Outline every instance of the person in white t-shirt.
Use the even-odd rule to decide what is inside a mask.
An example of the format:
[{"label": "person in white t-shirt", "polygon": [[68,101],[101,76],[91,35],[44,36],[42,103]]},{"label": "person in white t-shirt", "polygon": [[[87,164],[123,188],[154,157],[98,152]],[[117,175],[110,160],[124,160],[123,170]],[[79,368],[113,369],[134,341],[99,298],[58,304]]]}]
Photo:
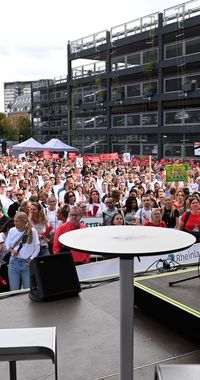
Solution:
[{"label": "person in white t-shirt", "polygon": [[11,228],[8,233],[7,237],[5,241],[5,247],[11,254],[10,261],[9,259],[8,273],[10,288],[12,290],[19,290],[22,282],[23,288],[30,288],[30,274],[29,265],[30,261],[34,259],[39,253],[40,249],[40,244],[37,231],[32,226],[29,220],[27,215],[23,212],[18,212],[14,217],[15,227]]},{"label": "person in white t-shirt", "polygon": [[151,207],[151,199],[149,195],[145,194],[142,197],[142,208],[138,209],[138,210],[135,215],[136,223],[136,225],[144,225],[145,223],[146,222],[150,220],[152,210]]}]

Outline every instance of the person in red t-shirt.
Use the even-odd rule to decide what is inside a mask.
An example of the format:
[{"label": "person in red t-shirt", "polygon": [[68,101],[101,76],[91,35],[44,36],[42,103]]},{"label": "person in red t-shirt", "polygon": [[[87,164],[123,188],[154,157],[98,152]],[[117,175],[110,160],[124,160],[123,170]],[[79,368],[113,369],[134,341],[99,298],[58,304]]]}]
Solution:
[{"label": "person in red t-shirt", "polygon": [[190,210],[188,216],[187,213],[189,212],[185,212],[181,217],[179,225],[179,229],[187,232],[190,233],[196,237],[198,243],[200,240],[200,215],[199,204],[199,200],[197,197],[193,197],[193,196],[188,198],[188,203],[190,207]]},{"label": "person in red t-shirt", "polygon": [[[69,217],[69,221],[65,223],[64,223],[56,229],[54,237],[53,248],[53,253],[56,254],[60,253],[63,249],[64,248],[60,242],[59,243],[59,238],[62,234],[78,229],[86,228],[85,224],[80,224],[82,213],[81,209],[77,206],[73,206],[70,210]],[[89,263],[90,259],[90,254],[83,252],[81,253],[75,250],[70,250],[71,253],[74,261],[77,264]]]},{"label": "person in red t-shirt", "polygon": [[148,226],[161,227],[165,227],[166,229],[166,225],[164,221],[162,221],[161,209],[157,208],[156,208],[154,209],[153,209],[151,214],[150,221],[145,222],[144,226]]}]

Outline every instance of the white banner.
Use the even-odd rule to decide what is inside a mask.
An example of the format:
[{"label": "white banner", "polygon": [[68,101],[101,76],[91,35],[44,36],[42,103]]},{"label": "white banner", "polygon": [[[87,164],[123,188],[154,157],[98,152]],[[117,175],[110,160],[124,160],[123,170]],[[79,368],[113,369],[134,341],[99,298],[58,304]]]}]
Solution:
[{"label": "white banner", "polygon": [[200,142],[195,142],[194,145],[194,155],[196,156],[200,156]]},{"label": "white banner", "polygon": [[83,168],[83,157],[76,157],[76,168]]},{"label": "white banner", "polygon": [[[185,265],[198,262],[200,254],[200,243],[198,243],[185,250],[175,253],[168,254],[164,255],[148,256],[139,257],[139,261],[136,257],[134,263],[134,269],[135,273],[139,273],[148,272],[152,270],[159,269],[163,268],[162,262],[159,262],[159,260],[167,260],[170,264],[170,260],[174,260],[177,264],[185,264]],[[119,277],[119,258],[105,260],[101,261],[93,262],[89,264],[82,265],[77,267],[78,276],[80,281],[96,281],[97,279],[102,280]]]},{"label": "white banner", "polygon": [[128,163],[131,161],[130,154],[128,151],[127,153],[123,153],[123,162]]},{"label": "white banner", "polygon": [[81,219],[81,223],[86,225],[88,227],[98,227],[103,225],[103,218],[101,217],[86,217]]}]

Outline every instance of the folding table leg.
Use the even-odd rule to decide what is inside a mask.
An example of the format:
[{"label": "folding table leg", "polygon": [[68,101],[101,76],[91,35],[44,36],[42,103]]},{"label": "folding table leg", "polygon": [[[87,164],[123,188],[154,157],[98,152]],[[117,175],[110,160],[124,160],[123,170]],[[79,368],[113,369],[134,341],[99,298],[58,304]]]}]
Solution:
[{"label": "folding table leg", "polygon": [[9,362],[10,374],[10,380],[17,380],[16,364],[16,361],[11,361]]}]

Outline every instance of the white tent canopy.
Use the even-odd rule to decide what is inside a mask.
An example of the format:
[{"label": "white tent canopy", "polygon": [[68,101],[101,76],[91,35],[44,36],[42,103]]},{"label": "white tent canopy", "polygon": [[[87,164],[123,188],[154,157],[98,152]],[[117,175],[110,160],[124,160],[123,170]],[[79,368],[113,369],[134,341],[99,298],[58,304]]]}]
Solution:
[{"label": "white tent canopy", "polygon": [[75,152],[78,150],[77,148],[70,146],[64,143],[60,140],[55,138],[55,139],[53,138],[48,142],[44,144],[43,145],[43,150],[54,151],[58,151]]},{"label": "white tent canopy", "polygon": [[29,139],[21,143],[17,144],[12,147],[13,151],[23,152],[28,151],[39,151],[44,150],[44,149],[43,145],[38,142],[33,138],[29,138]]}]

